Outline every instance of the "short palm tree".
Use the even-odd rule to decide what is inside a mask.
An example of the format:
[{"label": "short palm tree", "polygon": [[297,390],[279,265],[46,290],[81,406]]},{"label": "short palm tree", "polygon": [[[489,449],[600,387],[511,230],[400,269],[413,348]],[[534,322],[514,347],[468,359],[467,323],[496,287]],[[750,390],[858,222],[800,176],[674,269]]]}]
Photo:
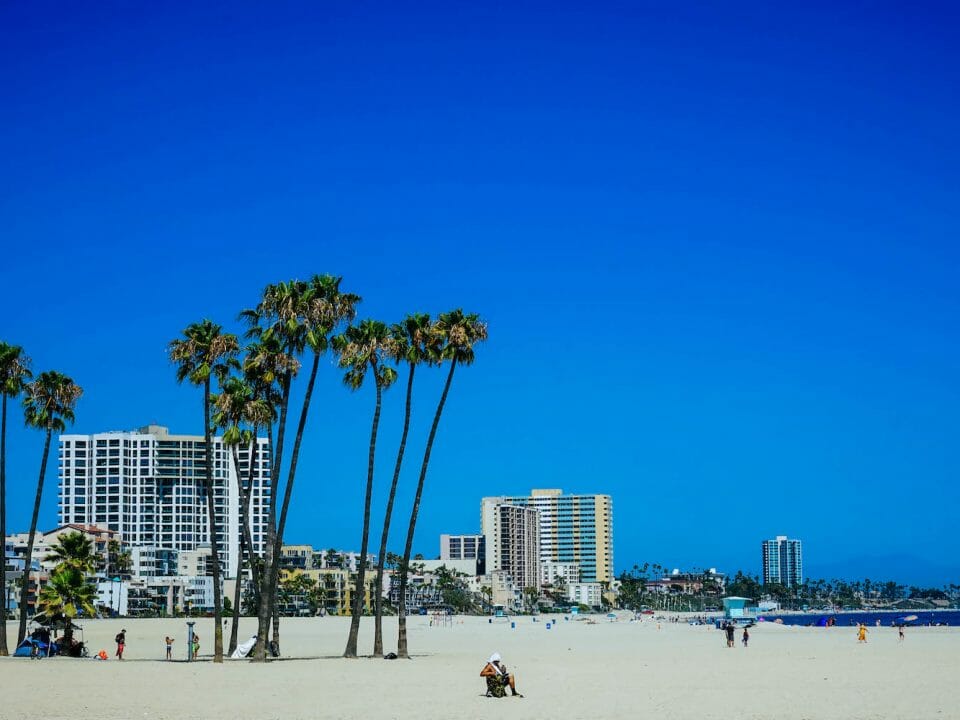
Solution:
[{"label": "short palm tree", "polygon": [[418,365],[428,360],[431,348],[430,341],[431,320],[429,315],[424,313],[416,313],[407,316],[402,322],[391,326],[390,333],[392,341],[391,354],[397,362],[406,363],[408,368],[403,425],[394,471],[389,492],[377,561],[375,608],[374,656],[383,657],[382,622],[382,594],[379,590],[382,586],[391,518],[410,424],[412,392],[415,370]]},{"label": "short palm tree", "polygon": [[[7,406],[8,398],[18,398],[24,389],[26,381],[30,379],[29,359],[25,355],[22,347],[0,342],[0,398],[2,398],[2,410],[0,424],[0,538],[6,538],[6,440]],[[9,656],[5,629],[6,625],[6,559],[0,556],[0,628],[5,628],[0,634],[0,656]]]},{"label": "short palm tree", "polygon": [[411,513],[400,572],[398,623],[398,657],[409,658],[406,630],[406,607],[405,598],[409,565],[419,508],[433,445],[454,373],[458,365],[471,365],[475,358],[474,346],[487,339],[487,327],[477,314],[465,314],[459,309],[440,315],[432,330],[433,342],[443,342],[438,354],[441,360],[451,364],[435,414],[426,445]]},{"label": "short palm tree", "polygon": [[68,532],[59,536],[57,543],[51,546],[45,559],[49,561],[55,561],[59,567],[72,567],[85,574],[92,574],[95,570],[98,558],[94,552],[92,541],[81,532]]},{"label": "short palm tree", "polygon": [[177,364],[177,382],[187,381],[203,388],[203,420],[204,424],[205,472],[204,484],[207,501],[208,521],[208,531],[211,548],[211,562],[214,591],[214,662],[223,663],[223,643],[221,617],[222,607],[220,580],[220,567],[214,494],[213,469],[213,446],[211,434],[211,377],[223,382],[232,368],[237,366],[236,355],[240,346],[235,335],[224,333],[221,326],[206,319],[198,323],[191,324],[184,330],[183,338],[173,340],[169,346],[170,359]]},{"label": "short palm tree", "polygon": [[[382,391],[396,380],[396,371],[385,363],[386,356],[390,355],[392,342],[387,324],[379,321],[365,320],[356,325],[347,327],[343,334],[334,338],[334,345],[339,357],[338,365],[344,369],[344,383],[352,390],[360,390],[369,368],[374,380],[375,392],[375,409],[372,422],[369,449],[362,536],[356,584],[351,611],[351,623],[344,657],[353,658],[357,657],[357,647],[360,619],[363,607],[366,565],[369,535],[370,513],[374,474],[376,445],[382,401]],[[374,592],[379,595],[382,589],[377,587]]]},{"label": "short palm tree", "polygon": [[55,371],[42,372],[26,386],[26,394],[23,400],[26,426],[44,431],[45,438],[24,564],[24,580],[21,587],[20,606],[21,611],[18,632],[18,645],[22,642],[26,634],[30,569],[32,564],[33,549],[51,438],[54,431],[61,432],[66,429],[66,424],[75,421],[74,409],[82,393],[82,388],[66,375]]},{"label": "short palm tree", "polygon": [[[231,634],[228,653],[232,654],[237,645],[239,620],[241,605],[240,599],[243,561],[245,557],[249,558],[253,586],[258,587],[260,580],[258,565],[253,559],[254,547],[251,534],[249,510],[253,491],[255,470],[257,463],[257,429],[272,421],[272,408],[267,401],[257,396],[257,388],[248,378],[232,376],[223,383],[222,392],[212,398],[214,409],[213,421],[215,426],[223,430],[223,444],[230,448],[240,496],[241,537],[232,612]],[[247,481],[242,481],[238,450],[242,445],[249,448]]]},{"label": "short palm tree", "polygon": [[71,645],[73,625],[70,621],[82,612],[88,617],[92,617],[97,613],[94,605],[96,598],[96,590],[83,571],[76,567],[68,564],[62,564],[54,571],[40,593],[38,599],[38,611],[44,614],[49,621],[60,617],[64,622],[64,646]]}]

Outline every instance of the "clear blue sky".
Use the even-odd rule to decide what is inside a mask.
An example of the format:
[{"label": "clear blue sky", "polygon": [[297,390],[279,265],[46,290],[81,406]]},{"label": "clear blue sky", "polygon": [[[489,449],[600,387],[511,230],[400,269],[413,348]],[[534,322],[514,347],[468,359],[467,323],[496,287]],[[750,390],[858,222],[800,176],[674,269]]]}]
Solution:
[{"label": "clear blue sky", "polygon": [[[0,11],[2,312],[0,339],[25,346],[38,370],[59,368],[85,387],[74,430],[93,432],[159,422],[178,432],[201,432],[200,395],[176,384],[164,347],[187,324],[207,316],[230,326],[268,282],[330,271],[365,298],[361,314],[392,321],[409,312],[465,307],[490,321],[490,341],[455,381],[432,465],[415,550],[435,556],[440,532],[477,532],[480,496],[547,487],[614,495],[617,570],[641,561],[759,571],[760,539],[783,533],[803,539],[808,573],[939,582],[958,580],[960,295],[957,17],[946,7],[884,3],[745,4],[711,8],[710,4],[310,3],[87,4],[6,3]],[[348,393],[329,361],[322,372],[287,538],[320,546],[358,548],[371,392]],[[41,434],[24,430],[16,406],[10,420],[8,528],[27,529],[41,446]],[[418,457],[439,384],[422,384],[398,524],[405,525]],[[386,397],[377,491],[377,523],[401,417],[402,389]],[[56,461],[48,471],[41,526],[56,522]]]}]

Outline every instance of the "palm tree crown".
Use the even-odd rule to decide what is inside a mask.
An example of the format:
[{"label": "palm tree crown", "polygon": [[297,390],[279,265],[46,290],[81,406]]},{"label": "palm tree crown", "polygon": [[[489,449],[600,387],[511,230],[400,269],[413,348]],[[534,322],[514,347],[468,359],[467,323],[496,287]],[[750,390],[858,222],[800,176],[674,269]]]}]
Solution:
[{"label": "palm tree crown", "polygon": [[48,431],[64,432],[67,423],[71,423],[75,420],[74,409],[76,403],[82,395],[82,389],[67,376],[55,371],[45,371],[26,386],[26,396],[23,401],[24,412],[27,426]]},{"label": "palm tree crown", "polygon": [[17,397],[24,390],[26,382],[32,377],[29,367],[30,362],[24,352],[22,347],[0,342],[0,393],[9,397]]},{"label": "palm tree crown", "polygon": [[81,532],[70,532],[59,535],[58,542],[50,547],[46,557],[46,561],[56,561],[59,567],[68,567],[73,568],[85,574],[94,572],[98,559],[93,550],[93,543]]},{"label": "palm tree crown", "polygon": [[190,324],[184,331],[182,339],[176,339],[169,344],[170,359],[177,364],[176,378],[178,382],[188,381],[194,385],[203,385],[213,377],[222,382],[227,376],[231,368],[237,367],[235,356],[239,349],[238,339],[235,335],[223,332],[221,326],[205,318],[202,322]]}]

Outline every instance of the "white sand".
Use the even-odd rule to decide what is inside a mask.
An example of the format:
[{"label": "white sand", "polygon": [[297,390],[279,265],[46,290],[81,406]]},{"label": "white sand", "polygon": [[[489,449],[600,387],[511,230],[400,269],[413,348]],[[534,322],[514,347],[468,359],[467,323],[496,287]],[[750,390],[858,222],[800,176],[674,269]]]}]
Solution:
[{"label": "white sand", "polygon": [[[83,622],[87,642],[114,654],[113,637],[122,626],[129,630],[125,661],[0,658],[0,719],[9,718],[185,718],[378,718],[521,718],[804,719],[960,719],[960,628],[907,628],[907,641],[900,646],[895,628],[872,628],[867,645],[857,645],[853,628],[796,628],[766,625],[754,627],[749,648],[726,649],[723,634],[712,628],[665,623],[659,632],[655,623],[561,621],[548,631],[543,619],[518,618],[516,630],[501,622],[490,625],[485,618],[458,618],[454,627],[429,627],[427,617],[409,620],[412,661],[341,660],[349,618],[283,619],[281,633],[285,660],[262,666],[243,661],[209,662],[212,643],[212,619],[197,621],[202,640],[201,663],[164,662],[164,634],[176,635],[175,658],[185,657],[184,620],[119,620]],[[487,699],[479,673],[489,653],[500,651],[526,698]],[[371,651],[372,620],[364,618],[360,651]],[[395,646],[396,620],[385,620],[388,650]],[[255,623],[245,619],[241,627],[249,637]],[[15,623],[8,623],[8,636],[15,635]]]}]

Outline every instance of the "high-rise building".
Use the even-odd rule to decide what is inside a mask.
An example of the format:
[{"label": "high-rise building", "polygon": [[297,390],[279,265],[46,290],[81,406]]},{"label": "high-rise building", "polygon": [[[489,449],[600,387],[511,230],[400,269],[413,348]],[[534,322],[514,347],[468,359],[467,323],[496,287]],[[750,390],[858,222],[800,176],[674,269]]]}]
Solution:
[{"label": "high-rise building", "polygon": [[[66,434],[59,437],[59,520],[62,526],[73,523],[88,524],[120,532],[126,545],[179,551],[196,551],[210,543],[205,483],[205,446],[203,436],[171,435],[166,427],[151,425],[132,432],[110,432],[88,435]],[[237,573],[241,535],[240,486],[247,487],[250,456],[250,447],[238,447],[239,468],[235,467],[231,451],[218,437],[213,439],[213,488],[219,555],[225,577],[233,577]],[[259,437],[251,491],[249,526],[254,553],[263,553],[266,539],[266,503],[269,497],[270,448],[268,439]]]},{"label": "high-rise building", "polygon": [[440,559],[445,561],[460,560],[471,560],[476,562],[476,575],[486,575],[486,547],[484,535],[460,535],[440,534]]},{"label": "high-rise building", "polygon": [[797,539],[789,539],[785,536],[777,536],[775,539],[762,541],[763,584],[778,583],[788,587],[792,587],[802,585],[803,581],[802,556],[801,541]]},{"label": "high-rise building", "polygon": [[540,523],[537,511],[533,508],[503,502],[498,498],[483,498],[482,525],[486,548],[486,573],[502,571],[507,573],[515,584],[522,588],[532,587],[540,589]]},{"label": "high-rise building", "polygon": [[[481,521],[482,527],[487,528],[486,509],[501,504],[533,508],[539,512],[540,532],[540,562],[576,563],[580,566],[580,582],[608,582],[614,580],[613,553],[613,516],[611,496],[600,494],[581,495],[573,494],[564,495],[560,489],[540,490],[534,489],[529,496],[507,496],[484,498],[482,502]],[[491,542],[488,535],[488,549]]]}]

